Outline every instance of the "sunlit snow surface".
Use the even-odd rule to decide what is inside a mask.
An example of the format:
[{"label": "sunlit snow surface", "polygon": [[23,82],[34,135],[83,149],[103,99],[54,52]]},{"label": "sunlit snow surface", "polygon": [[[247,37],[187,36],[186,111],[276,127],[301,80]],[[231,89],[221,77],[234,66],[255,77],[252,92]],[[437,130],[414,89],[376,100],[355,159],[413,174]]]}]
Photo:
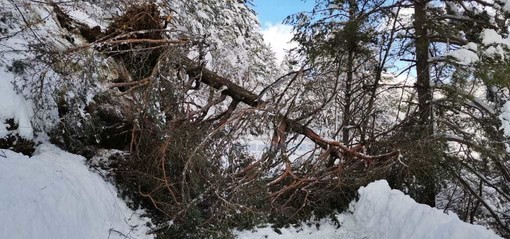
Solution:
[{"label": "sunlit snow surface", "polygon": [[501,114],[500,115],[500,119],[502,123],[501,130],[502,128],[506,136],[510,136],[510,100],[503,105]]},{"label": "sunlit snow surface", "polygon": [[[48,143],[38,147],[36,155],[30,158],[7,150],[0,150],[0,238],[76,238],[152,238],[145,233],[150,229],[144,226],[147,220],[130,210],[122,200],[117,197],[116,189],[96,174],[89,171],[82,157],[65,152]],[[376,238],[457,238],[461,239],[500,238],[480,225],[476,226],[462,222],[454,215],[448,215],[439,210],[417,203],[408,196],[397,190],[391,190],[386,181],[377,181],[359,190],[359,200],[351,205],[350,211],[337,215],[338,225],[326,219],[318,223],[304,224],[299,227],[280,228],[278,233],[270,227],[260,227],[254,230],[235,232],[239,238],[249,239],[256,238]]]},{"label": "sunlit snow surface", "polygon": [[46,144],[39,147],[35,156],[30,158],[8,150],[0,150],[0,238],[19,239],[62,239],[153,238],[145,234],[149,229],[143,225],[148,221],[128,208],[125,202],[118,197],[114,186],[106,182],[98,175],[88,170],[82,157],[65,152],[52,145]]},{"label": "sunlit snow surface", "polygon": [[22,137],[28,139],[33,139],[33,131],[30,119],[33,115],[32,107],[30,102],[25,100],[22,96],[18,94],[14,91],[13,86],[6,74],[3,74],[0,68],[0,138],[4,137],[9,133],[7,129],[8,126],[3,123],[8,119],[14,119],[17,124],[19,125],[17,133]]},{"label": "sunlit snow surface", "polygon": [[376,239],[479,239],[501,238],[494,233],[481,226],[468,224],[462,221],[453,213],[449,215],[444,213],[440,210],[418,203],[400,191],[391,189],[385,180],[377,181],[359,189],[359,200],[351,205],[350,211],[336,216],[341,225],[336,225],[326,220],[321,221],[318,228],[314,223],[310,226],[306,225],[296,228],[292,227],[281,229],[278,234],[270,227],[261,228],[251,231],[237,232],[238,238],[244,239],[263,238],[282,238],[346,238],[359,239],[363,238]]}]

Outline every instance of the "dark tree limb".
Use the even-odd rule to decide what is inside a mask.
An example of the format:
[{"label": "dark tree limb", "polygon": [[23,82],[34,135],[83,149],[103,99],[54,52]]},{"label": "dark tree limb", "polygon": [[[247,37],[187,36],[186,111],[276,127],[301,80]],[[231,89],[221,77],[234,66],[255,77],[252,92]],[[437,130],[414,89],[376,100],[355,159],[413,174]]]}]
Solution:
[{"label": "dark tree limb", "polygon": [[[233,82],[228,79],[221,76],[212,71],[201,66],[201,65],[186,57],[182,57],[181,63],[185,68],[186,73],[191,77],[201,76],[201,81],[205,84],[216,89],[222,89],[221,93],[231,97],[234,102],[242,102],[253,107],[263,107],[268,103],[260,99],[258,95],[251,92]],[[274,115],[285,123],[287,131],[303,135],[325,150],[329,150],[332,146],[331,156],[339,158],[346,154],[354,158],[371,161],[374,160],[385,160],[399,155],[399,151],[395,151],[384,154],[371,156],[356,151],[351,149],[346,145],[336,141],[330,141],[323,138],[316,133],[310,128],[295,120],[289,118],[281,114]]]}]

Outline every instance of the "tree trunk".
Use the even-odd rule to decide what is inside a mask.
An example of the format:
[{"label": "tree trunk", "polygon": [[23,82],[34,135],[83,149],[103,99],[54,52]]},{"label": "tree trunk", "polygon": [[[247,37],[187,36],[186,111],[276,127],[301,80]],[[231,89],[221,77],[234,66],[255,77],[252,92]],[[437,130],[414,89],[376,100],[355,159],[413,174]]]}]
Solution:
[{"label": "tree trunk", "polygon": [[426,23],[427,19],[426,14],[426,6],[427,0],[416,0],[414,3],[415,16],[414,23],[415,34],[416,54],[416,68],[417,80],[415,86],[417,90],[418,96],[419,119],[420,129],[423,137],[427,137],[433,135],[432,110],[432,95],[430,81],[430,74],[428,58],[429,44],[427,36],[427,28]]},{"label": "tree trunk", "polygon": [[344,97],[344,104],[342,138],[343,143],[348,146],[350,143],[350,130],[352,122],[351,108],[352,100],[352,86],[354,78],[354,63],[356,47],[357,43],[356,41],[356,37],[358,33],[357,24],[355,19],[355,15],[357,10],[356,0],[349,0],[349,20],[348,24],[354,24],[355,27],[348,28],[347,39],[347,49],[348,53],[347,66],[347,75],[345,84]]},{"label": "tree trunk", "polygon": [[[429,60],[429,42],[427,36],[427,15],[426,5],[429,0],[416,0],[414,3],[415,16],[414,21],[416,53],[416,68],[417,80],[415,85],[418,96],[418,106],[419,114],[418,127],[419,133],[417,138],[418,142],[423,143],[423,140],[433,135],[432,98],[430,72],[428,58]],[[434,179],[423,175],[424,178],[422,178],[424,187],[417,196],[420,201],[434,207],[436,190]],[[432,160],[425,155],[421,160]]]}]

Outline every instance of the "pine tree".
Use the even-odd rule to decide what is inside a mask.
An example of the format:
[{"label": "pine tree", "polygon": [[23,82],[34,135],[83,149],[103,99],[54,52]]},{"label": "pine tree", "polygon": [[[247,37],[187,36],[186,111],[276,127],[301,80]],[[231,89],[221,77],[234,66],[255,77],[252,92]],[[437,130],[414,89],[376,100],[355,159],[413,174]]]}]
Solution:
[{"label": "pine tree", "polygon": [[[376,101],[381,90],[380,86],[385,68],[391,57],[390,52],[385,50],[389,48],[394,40],[393,29],[384,33],[377,26],[384,23],[382,19],[385,14],[385,1],[367,1],[319,1],[312,12],[296,14],[286,20],[293,24],[297,33],[295,37],[302,47],[300,51],[308,58],[309,65],[317,72],[311,77],[316,80],[319,88],[330,89],[334,92],[330,100],[316,96],[314,99],[327,103],[322,107],[320,115],[331,125],[333,122],[336,126],[332,130],[330,125],[320,125],[316,126],[330,129],[332,138],[339,138],[342,143],[351,146],[357,145],[369,148],[374,139],[374,131],[372,126],[377,117]],[[330,161],[331,166],[334,161]]]},{"label": "pine tree", "polygon": [[[507,14],[501,11],[503,6],[491,1],[401,1],[402,4],[413,8],[414,14],[409,30],[413,33],[407,35],[414,45],[414,49],[410,51],[415,63],[417,102],[417,119],[414,124],[419,133],[412,141],[420,146],[406,149],[411,164],[418,164],[413,167],[424,167],[415,172],[413,180],[408,184],[412,195],[413,187],[418,194],[414,196],[420,198],[431,205],[435,204],[436,194],[440,193],[442,183],[458,183],[465,193],[478,199],[467,203],[466,209],[454,208],[466,215],[464,219],[473,222],[475,215],[490,215],[491,219],[482,219],[492,221],[502,234],[508,233],[508,227],[489,205],[483,197],[483,186],[486,182],[500,192],[499,198],[506,198],[505,187],[494,186],[501,183],[490,182],[477,176],[476,168],[486,168],[486,174],[495,173],[505,177],[508,169],[504,162],[508,161],[504,147],[502,135],[497,133],[499,125],[493,107],[499,107],[487,101],[481,92],[492,92],[494,88],[489,79],[477,77],[477,71],[487,72],[486,66],[495,63],[484,55],[484,32],[495,31],[505,35],[507,30],[505,24]],[[485,142],[493,142],[489,144],[495,155],[479,147]],[[479,193],[475,188],[479,187]],[[413,166],[409,165],[412,171]]]},{"label": "pine tree", "polygon": [[[476,197],[465,207],[458,204],[449,207],[467,216],[463,219],[473,221],[476,215],[496,224],[503,234],[508,226],[495,211],[487,206],[494,196],[508,202],[507,188],[508,160],[504,144],[505,138],[498,129],[497,109],[505,102],[506,82],[500,71],[507,69],[504,47],[498,46],[504,39],[488,44],[486,35],[493,32],[507,36],[505,4],[489,1],[401,1],[319,1],[312,12],[298,14],[287,20],[295,25],[297,32],[295,39],[302,44],[301,52],[307,56],[314,71],[314,79],[322,79],[323,88],[331,88],[341,92],[329,106],[341,110],[336,113],[323,113],[315,114],[317,127],[327,127],[329,119],[342,118],[340,128],[342,142],[347,145],[377,139],[369,149],[376,151],[385,148],[400,148],[402,155],[402,164],[394,167],[394,173],[389,178],[394,185],[405,190],[418,201],[434,206],[438,195],[442,197],[449,185],[456,184],[463,188],[464,197]],[[377,101],[385,98],[386,90],[381,84],[381,76],[388,71],[397,74],[409,74],[416,78],[411,92],[406,84],[399,91],[403,99],[390,98],[399,102],[399,108],[388,128],[382,121],[374,119],[375,124],[362,120],[374,115],[374,106],[386,110],[379,118],[389,117],[394,111]],[[500,180],[493,181],[477,176],[476,168],[492,175],[501,175]],[[497,188],[498,193],[484,198],[485,193],[477,192],[477,188]],[[384,21],[391,30],[387,32],[377,31]],[[489,152],[481,147],[482,142],[491,142]],[[383,57],[370,61],[364,60],[378,55]],[[365,132],[382,132],[375,137]],[[359,131],[347,126],[362,126]],[[355,104],[356,99],[367,104]],[[500,213],[504,213],[505,206],[501,206]],[[385,40],[387,44],[376,44]],[[394,72],[402,68],[403,72]]]}]

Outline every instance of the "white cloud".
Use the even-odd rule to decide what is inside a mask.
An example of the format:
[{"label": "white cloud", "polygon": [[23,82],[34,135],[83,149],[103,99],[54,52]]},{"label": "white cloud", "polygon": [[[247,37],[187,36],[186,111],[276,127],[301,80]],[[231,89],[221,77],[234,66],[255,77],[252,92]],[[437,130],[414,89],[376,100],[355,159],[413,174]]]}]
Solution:
[{"label": "white cloud", "polygon": [[282,62],[287,50],[291,49],[298,46],[298,43],[291,40],[293,36],[292,31],[292,26],[287,25],[283,24],[276,24],[266,23],[262,30],[262,35],[263,33],[265,43],[269,45],[275,53],[278,62]]}]

